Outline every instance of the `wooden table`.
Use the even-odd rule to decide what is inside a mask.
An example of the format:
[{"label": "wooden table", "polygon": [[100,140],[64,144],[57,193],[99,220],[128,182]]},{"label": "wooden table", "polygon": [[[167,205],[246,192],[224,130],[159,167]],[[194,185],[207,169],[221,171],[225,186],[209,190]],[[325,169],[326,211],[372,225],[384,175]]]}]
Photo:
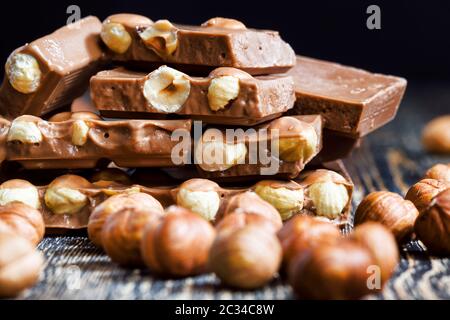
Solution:
[{"label": "wooden table", "polygon": [[[18,299],[289,299],[293,298],[291,289],[279,279],[259,290],[250,292],[232,291],[221,287],[214,275],[208,275],[178,280],[167,280],[155,279],[146,271],[123,269],[111,263],[108,257],[94,247],[85,237],[55,237],[46,239],[38,246],[45,254],[47,263],[42,279],[38,285],[22,294]],[[427,155],[422,149],[420,138],[421,129],[426,122],[436,115],[450,112],[450,83],[420,83],[409,85],[406,96],[396,120],[369,136],[360,148],[345,162],[356,186],[354,201],[355,207],[366,193],[375,190],[389,190],[405,194],[410,185],[419,180],[425,169],[438,162],[450,162],[450,157]],[[450,259],[430,257],[418,242],[412,242],[403,247],[401,261],[393,277],[381,294],[367,297],[371,299],[450,299]]]}]

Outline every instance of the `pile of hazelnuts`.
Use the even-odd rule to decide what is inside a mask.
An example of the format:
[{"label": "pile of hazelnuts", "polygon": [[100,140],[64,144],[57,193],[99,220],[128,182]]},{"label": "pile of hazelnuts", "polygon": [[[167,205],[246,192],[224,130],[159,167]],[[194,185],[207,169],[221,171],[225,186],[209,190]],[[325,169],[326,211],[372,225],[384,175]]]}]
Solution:
[{"label": "pile of hazelnuts", "polygon": [[[450,256],[450,165],[439,164],[428,170],[423,180],[413,185],[404,198],[397,194],[385,191],[373,192],[366,196],[355,211],[355,230],[344,236],[338,226],[309,215],[296,215],[283,224],[278,210],[251,191],[237,194],[228,199],[214,224],[188,209],[180,206],[171,206],[164,209],[156,199],[146,193],[130,192],[113,195],[98,205],[91,214],[88,226],[88,236],[95,245],[103,249],[113,262],[126,267],[148,268],[153,275],[165,278],[180,278],[213,272],[226,287],[248,290],[259,288],[269,283],[279,275],[286,278],[298,298],[313,299],[357,299],[380,291],[392,275],[399,261],[399,246],[413,238],[421,240],[431,254]],[[40,212],[18,201],[0,207],[0,296],[11,296],[36,283],[43,263],[42,255],[34,248],[44,236],[44,225]]]}]

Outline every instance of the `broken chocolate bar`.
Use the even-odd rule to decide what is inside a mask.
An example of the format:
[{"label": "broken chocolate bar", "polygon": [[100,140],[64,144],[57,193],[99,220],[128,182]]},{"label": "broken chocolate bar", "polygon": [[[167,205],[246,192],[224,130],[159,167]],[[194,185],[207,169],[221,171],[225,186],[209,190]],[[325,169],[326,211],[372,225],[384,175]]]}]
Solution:
[{"label": "broken chocolate bar", "polygon": [[191,120],[131,120],[105,121],[99,120],[97,115],[86,112],[72,114],[63,113],[53,117],[52,121],[46,121],[34,116],[22,116],[17,118],[9,125],[2,120],[3,127],[0,129],[4,159],[17,162],[27,169],[87,168],[92,168],[102,161],[111,161],[122,167],[153,167],[183,165],[186,158],[181,148],[179,154],[172,154],[173,148],[180,143],[186,142],[190,145],[190,141],[184,141],[172,140],[172,133],[176,131],[180,134],[190,138]]},{"label": "broken chocolate bar", "polygon": [[89,16],[75,23],[62,27],[53,33],[36,40],[15,50],[8,59],[5,66],[5,77],[0,90],[0,114],[4,117],[10,119],[25,114],[40,116],[66,104],[84,92],[88,86],[90,77],[98,71],[103,57],[99,36],[102,26],[100,21],[95,17]]},{"label": "broken chocolate bar", "polygon": [[274,176],[288,178],[295,178],[309,161],[318,154],[322,146],[322,118],[318,116],[297,116],[295,117],[282,117],[260,126],[255,129],[229,131],[212,128],[206,130],[194,149],[195,160],[201,177],[216,180],[246,180],[259,176]]},{"label": "broken chocolate bar", "polygon": [[334,63],[298,56],[296,66],[287,73],[293,76],[295,82],[296,100],[295,106],[289,114],[319,114],[323,116],[325,128],[357,138],[361,137],[382,126],[394,118],[406,88],[407,81],[402,78],[372,73],[363,70]]},{"label": "broken chocolate bar", "polygon": [[295,65],[295,55],[291,47],[281,39],[277,31],[247,29],[244,24],[234,19],[214,18],[197,27],[193,26],[175,25],[166,20],[161,20],[154,22],[143,16],[132,14],[118,14],[109,17],[103,22],[102,40],[109,49],[112,59],[117,62],[124,62],[130,65],[138,65],[142,68],[146,66],[148,70],[162,64],[169,64],[184,70],[200,70],[204,71],[219,67],[231,67],[238,68],[254,75],[280,73],[285,72]]},{"label": "broken chocolate bar", "polygon": [[174,114],[192,117],[210,123],[249,126],[278,117],[293,106],[295,100],[293,79],[289,76],[281,75],[253,77],[243,71],[232,68],[219,68],[212,71],[208,77],[204,78],[191,77],[167,66],[163,66],[148,74],[130,71],[122,68],[109,71],[103,71],[91,78],[91,96],[95,105],[102,115],[109,117],[151,117],[157,114]]}]

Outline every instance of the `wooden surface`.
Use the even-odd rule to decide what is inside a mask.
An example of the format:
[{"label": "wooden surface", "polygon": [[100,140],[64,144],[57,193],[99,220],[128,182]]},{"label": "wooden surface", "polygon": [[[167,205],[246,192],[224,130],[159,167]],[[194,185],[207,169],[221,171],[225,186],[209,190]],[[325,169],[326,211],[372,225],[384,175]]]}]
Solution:
[{"label": "wooden surface", "polygon": [[[291,289],[279,279],[260,290],[248,292],[234,291],[221,287],[214,275],[208,275],[180,280],[169,280],[155,279],[146,271],[122,269],[111,263],[105,255],[97,249],[85,237],[57,237],[45,239],[39,247],[45,254],[47,262],[42,279],[38,285],[22,294],[18,299],[259,299],[293,299]],[[365,193],[375,190],[390,190],[404,194],[411,184],[419,180],[425,169],[438,162],[450,162],[450,157],[428,155],[423,152],[420,140],[420,131],[424,124],[434,116],[443,113],[450,113],[450,83],[433,83],[429,84],[409,84],[406,96],[396,120],[368,137],[363,144],[345,163],[356,185],[354,205],[358,203]],[[401,261],[393,277],[381,294],[366,297],[370,299],[450,299],[450,259],[430,257],[418,242],[411,242],[403,248]]]}]

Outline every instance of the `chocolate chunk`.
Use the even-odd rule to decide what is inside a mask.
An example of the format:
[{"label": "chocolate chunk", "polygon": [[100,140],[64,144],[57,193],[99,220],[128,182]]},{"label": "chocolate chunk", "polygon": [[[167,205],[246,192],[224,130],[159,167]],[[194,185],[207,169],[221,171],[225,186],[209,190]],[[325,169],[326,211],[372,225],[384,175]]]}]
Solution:
[{"label": "chocolate chunk", "polygon": [[0,90],[0,114],[5,117],[11,119],[22,114],[26,114],[39,116],[69,103],[84,92],[88,86],[90,77],[98,71],[103,57],[99,36],[101,29],[101,22],[95,17],[89,16],[75,23],[63,27],[50,34],[21,47],[14,51],[8,59],[5,68],[5,77]]},{"label": "chocolate chunk", "polygon": [[109,17],[104,21],[103,26],[102,38],[109,50],[111,56],[114,61],[150,68],[163,64],[170,64],[185,70],[208,70],[219,67],[235,67],[254,75],[278,73],[285,72],[295,65],[295,55],[291,47],[283,41],[276,31],[248,29],[240,22],[227,19],[226,23],[217,23],[209,21],[201,26],[172,25],[167,19],[154,22],[145,17],[132,14],[118,14]]},{"label": "chocolate chunk", "polygon": [[333,130],[354,137],[361,137],[386,124],[394,118],[406,88],[407,81],[402,78],[372,73],[363,70],[334,63],[298,56],[296,66],[287,73],[293,76],[295,82],[296,100],[295,107],[291,110],[291,114],[319,114],[323,116],[325,121],[325,128]]},{"label": "chocolate chunk", "polygon": [[278,117],[293,106],[295,98],[293,79],[289,76],[283,75],[261,76],[253,77],[240,70],[231,68],[220,68],[213,70],[208,78],[191,77],[167,66],[163,66],[149,74],[131,71],[121,68],[113,70],[100,72],[91,79],[91,96],[95,105],[102,115],[109,117],[152,117],[156,115],[175,114],[202,120],[208,123],[250,126]]}]

